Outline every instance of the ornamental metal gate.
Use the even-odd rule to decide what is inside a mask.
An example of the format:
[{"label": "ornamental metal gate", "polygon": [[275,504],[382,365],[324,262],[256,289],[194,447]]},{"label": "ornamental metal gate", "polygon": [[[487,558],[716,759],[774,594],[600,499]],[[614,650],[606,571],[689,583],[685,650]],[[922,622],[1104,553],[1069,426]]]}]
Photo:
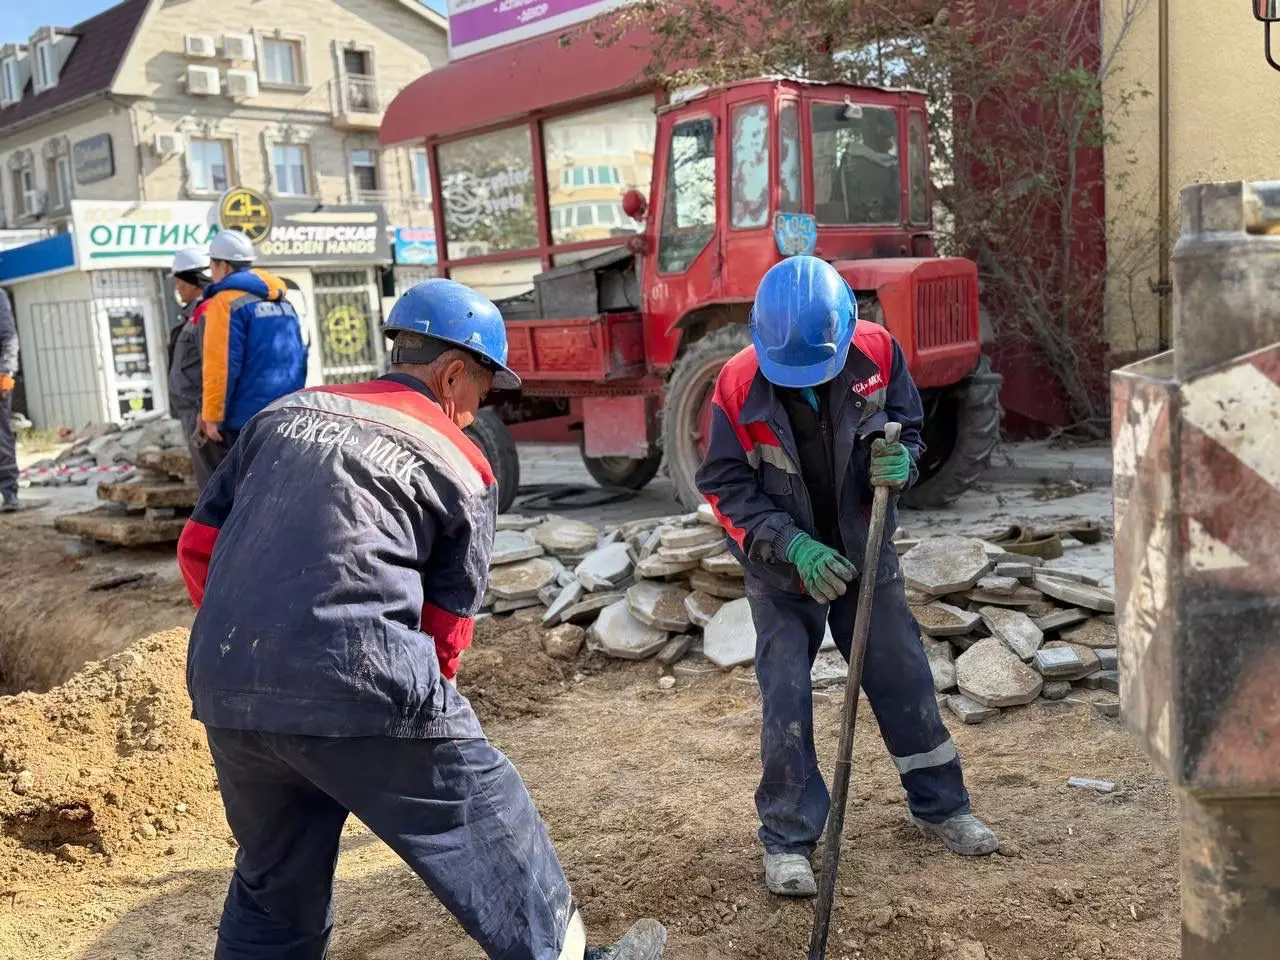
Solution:
[{"label": "ornamental metal gate", "polygon": [[321,371],[323,383],[348,383],[376,377],[383,372],[383,354],[380,331],[381,323],[380,310],[370,272],[366,270],[314,271],[314,298],[316,313],[316,328],[320,341],[322,365]]}]

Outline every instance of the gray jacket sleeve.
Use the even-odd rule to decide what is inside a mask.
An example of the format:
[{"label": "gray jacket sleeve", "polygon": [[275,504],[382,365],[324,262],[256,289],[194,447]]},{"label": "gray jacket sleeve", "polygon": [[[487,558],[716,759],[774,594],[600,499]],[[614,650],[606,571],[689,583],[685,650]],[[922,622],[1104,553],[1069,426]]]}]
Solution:
[{"label": "gray jacket sleeve", "polygon": [[18,373],[19,351],[19,344],[16,324],[8,298],[4,291],[0,289],[0,372],[14,374]]}]

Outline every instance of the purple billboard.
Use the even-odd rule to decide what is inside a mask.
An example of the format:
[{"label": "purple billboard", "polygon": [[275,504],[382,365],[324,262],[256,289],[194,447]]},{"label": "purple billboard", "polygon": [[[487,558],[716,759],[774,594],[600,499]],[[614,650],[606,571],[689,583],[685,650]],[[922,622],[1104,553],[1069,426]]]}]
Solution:
[{"label": "purple billboard", "polygon": [[448,7],[450,59],[456,59],[576,24],[622,5],[627,0],[449,0]]}]

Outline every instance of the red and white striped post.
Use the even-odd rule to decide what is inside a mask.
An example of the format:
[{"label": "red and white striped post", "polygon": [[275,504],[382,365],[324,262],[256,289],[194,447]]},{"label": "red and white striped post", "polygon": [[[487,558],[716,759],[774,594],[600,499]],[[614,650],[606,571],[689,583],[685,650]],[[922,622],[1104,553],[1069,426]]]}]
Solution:
[{"label": "red and white striped post", "polygon": [[1174,251],[1173,350],[1112,373],[1116,583],[1120,630],[1121,701],[1125,722],[1179,790],[1181,802],[1182,957],[1186,960],[1268,960],[1280,955],[1280,183],[1194,184],[1182,193],[1182,233]]}]

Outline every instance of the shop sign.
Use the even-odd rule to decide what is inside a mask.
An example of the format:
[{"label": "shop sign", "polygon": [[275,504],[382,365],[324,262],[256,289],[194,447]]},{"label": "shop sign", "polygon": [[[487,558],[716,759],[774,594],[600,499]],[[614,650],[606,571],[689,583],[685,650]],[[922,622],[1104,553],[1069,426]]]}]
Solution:
[{"label": "shop sign", "polygon": [[252,243],[257,244],[269,236],[273,222],[272,211],[269,201],[260,193],[249,188],[240,186],[227,191],[220,200],[218,213],[220,226],[225,229],[238,231],[245,234]]},{"label": "shop sign", "polygon": [[431,228],[396,228],[394,244],[394,260],[396,264],[415,265],[434,265],[438,261],[435,231]]},{"label": "shop sign", "polygon": [[266,238],[256,243],[260,262],[267,265],[351,263],[369,264],[387,261],[390,247],[384,210],[380,205],[318,205],[310,203],[275,203],[271,209],[271,226]]},{"label": "shop sign", "polygon": [[90,201],[72,200],[72,218],[77,267],[84,270],[143,268],[169,268],[176,252],[189,247],[206,246],[218,230],[215,205],[209,202],[187,201]]},{"label": "shop sign", "polygon": [[75,142],[72,146],[72,159],[75,182],[81,185],[87,185],[108,179],[115,175],[115,170],[112,139],[110,133],[103,133]]},{"label": "shop sign", "polygon": [[117,387],[117,402],[121,417],[127,420],[154,409],[154,395],[148,349],[145,314],[137,307],[111,307],[107,312],[108,335]]},{"label": "shop sign", "polygon": [[627,0],[448,0],[449,56],[455,59],[577,24],[623,5]]}]

